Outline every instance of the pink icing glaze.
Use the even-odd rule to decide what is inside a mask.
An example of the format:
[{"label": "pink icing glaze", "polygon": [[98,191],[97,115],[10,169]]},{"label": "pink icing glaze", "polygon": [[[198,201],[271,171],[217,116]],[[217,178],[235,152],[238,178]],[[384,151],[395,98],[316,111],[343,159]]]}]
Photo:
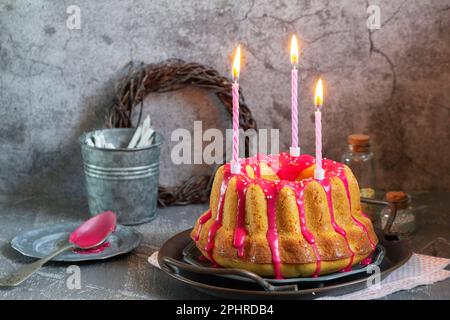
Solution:
[{"label": "pink icing glaze", "polygon": [[372,262],[372,257],[370,256],[366,258],[361,261],[360,264],[363,266],[367,266],[371,264]]},{"label": "pink icing glaze", "polygon": [[225,196],[228,184],[228,179],[224,178],[220,190],[219,205],[217,212],[216,218],[211,226],[208,234],[208,238],[206,246],[205,245],[205,250],[208,254],[209,259],[214,265],[218,265],[213,257],[213,251],[215,240],[215,236],[218,230],[222,226],[223,213],[223,209],[225,198]]},{"label": "pink icing glaze", "polygon": [[314,164],[314,157],[307,155],[302,155],[298,157],[292,157],[287,153],[281,153],[278,158],[279,163],[279,167],[276,173],[280,180],[295,181],[299,176],[303,170]]},{"label": "pink icing glaze", "polygon": [[89,249],[84,249],[86,250],[80,249],[75,249],[71,250],[75,253],[80,254],[90,254],[99,253],[103,251],[107,248],[110,247],[110,243],[108,242],[104,242],[104,243],[96,247]]},{"label": "pink icing glaze", "polygon": [[[352,212],[351,195],[350,197],[349,185],[347,177],[346,177],[344,169],[342,169],[338,174],[338,176],[341,180],[343,182],[346,193],[347,199],[349,204],[350,212]],[[365,233],[367,238],[371,245],[373,251],[374,249],[375,251],[376,246],[374,242],[373,242],[365,225],[360,221],[352,214],[351,218]]]},{"label": "pink icing glaze", "polygon": [[[224,176],[220,190],[219,204],[216,217],[209,231],[205,250],[208,254],[208,259],[216,266],[213,256],[213,252],[216,234],[222,225],[224,201],[229,181],[232,177],[236,177],[236,187],[238,200],[236,226],[233,238],[233,245],[237,250],[239,257],[243,257],[245,238],[247,234],[245,227],[245,202],[246,192],[250,184],[255,183],[259,185],[265,194],[267,205],[268,230],[266,235],[272,255],[272,261],[276,278],[282,278],[281,269],[281,260],[279,254],[279,245],[276,221],[276,198],[280,190],[286,186],[292,189],[296,195],[301,231],[304,238],[310,245],[316,257],[316,269],[312,276],[318,276],[321,269],[321,259],[313,234],[306,228],[306,219],[304,207],[304,197],[303,192],[309,182],[315,181],[321,184],[326,194],[331,223],[334,230],[344,238],[351,254],[348,266],[341,271],[347,271],[351,270],[355,254],[350,247],[345,230],[336,223],[333,210],[331,190],[331,178],[336,177],[340,178],[344,185],[351,210],[351,202],[348,184],[343,165],[329,160],[323,160],[323,166],[326,172],[326,178],[320,181],[311,178],[300,181],[295,181],[303,170],[314,164],[314,158],[306,154],[299,157],[292,157],[287,152],[279,155],[259,155],[252,158],[240,159],[241,171],[240,175],[232,175],[229,163],[224,166]],[[260,165],[262,161],[272,168],[280,179],[276,181],[261,179]],[[199,219],[199,226],[194,241],[198,240],[202,225],[211,219],[212,215],[210,211]],[[374,244],[370,238],[366,226],[352,216],[352,221],[364,230],[374,250]],[[254,172],[256,180],[250,178],[245,170],[247,165],[251,166]]]},{"label": "pink icing glaze", "polygon": [[365,213],[361,211],[361,215],[366,218],[369,219],[369,218]]},{"label": "pink icing glaze", "polygon": [[278,183],[274,183],[270,181],[266,180],[259,180],[258,183],[262,189],[265,195],[267,203],[268,229],[266,235],[272,255],[272,259],[274,268],[275,278],[278,279],[282,279],[281,270],[281,261],[279,253],[279,247],[278,234],[276,222],[276,203],[278,192]]},{"label": "pink icing glaze", "polygon": [[360,221],[353,216],[352,215],[352,220],[364,231],[369,241],[373,251],[374,249],[375,251],[376,245],[372,240],[369,235],[369,232],[366,226]]},{"label": "pink icing glaze", "polygon": [[349,264],[341,271],[345,272],[351,270],[354,258],[354,253],[351,248],[347,238],[345,230],[338,225],[335,220],[334,213],[333,205],[332,202],[331,187],[330,178],[327,177],[323,180],[318,182],[322,185],[322,186],[326,194],[327,200],[328,209],[329,209],[331,223],[334,230],[344,238],[348,248],[351,254],[349,261]]},{"label": "pink icing glaze", "polygon": [[238,256],[243,258],[244,252],[244,241],[246,236],[245,223],[245,200],[246,192],[249,181],[246,179],[238,178],[236,184],[237,193],[238,199],[238,212],[235,233],[234,232],[233,243],[234,247],[238,249]]},{"label": "pink icing glaze", "polygon": [[212,211],[210,210],[209,209],[206,213],[199,218],[199,223],[197,232],[195,236],[194,235],[194,240],[197,242],[200,236],[201,231],[203,224],[210,220],[210,219],[212,215]]},{"label": "pink icing glaze", "polygon": [[321,258],[317,247],[315,241],[313,234],[307,229],[306,224],[306,220],[304,204],[304,188],[306,184],[301,184],[300,187],[294,190],[296,195],[297,203],[299,214],[299,219],[301,231],[303,236],[310,245],[315,253],[316,259],[316,268],[311,277],[318,277],[321,269]]}]

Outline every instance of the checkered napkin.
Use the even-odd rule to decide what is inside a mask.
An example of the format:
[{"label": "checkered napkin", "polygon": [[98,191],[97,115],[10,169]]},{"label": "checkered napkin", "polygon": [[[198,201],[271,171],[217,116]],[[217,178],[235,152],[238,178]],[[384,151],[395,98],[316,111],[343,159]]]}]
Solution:
[{"label": "checkered napkin", "polygon": [[323,297],[319,299],[350,300],[367,300],[380,298],[401,290],[409,290],[418,286],[432,284],[450,277],[450,271],[445,270],[446,266],[450,263],[450,259],[441,258],[418,254],[413,254],[409,261],[401,267],[393,272],[377,285],[371,286],[365,289],[344,295],[335,297]]},{"label": "checkered napkin", "polygon": [[158,260],[158,255],[159,251],[155,251],[150,257],[149,255],[148,261],[150,264],[159,269],[160,269],[160,266]]},{"label": "checkered napkin", "polygon": [[[323,297],[318,299],[351,300],[367,300],[380,298],[401,290],[408,290],[418,286],[432,284],[436,282],[444,280],[450,277],[450,271],[444,270],[450,262],[450,259],[441,258],[418,254],[413,254],[409,261],[401,267],[394,271],[387,277],[377,285],[372,285],[365,289],[355,292],[340,296],[332,297]],[[157,258],[158,250],[148,258],[148,262],[155,267],[160,268]]]}]

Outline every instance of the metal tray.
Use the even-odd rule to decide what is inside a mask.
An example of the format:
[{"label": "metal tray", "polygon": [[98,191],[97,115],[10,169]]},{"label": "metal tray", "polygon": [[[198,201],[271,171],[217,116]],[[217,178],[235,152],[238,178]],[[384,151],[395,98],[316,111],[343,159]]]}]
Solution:
[{"label": "metal tray", "polygon": [[[337,272],[316,277],[290,278],[281,279],[263,278],[271,284],[291,284],[298,283],[296,284],[316,282],[322,282],[334,280],[340,278],[351,276],[360,273],[369,273],[369,266],[363,266],[359,264],[353,266],[351,270],[346,272]],[[213,268],[213,265],[209,261],[199,258],[203,256],[192,240],[185,248],[183,251],[183,260],[192,265],[204,268]],[[380,266],[385,255],[385,251],[384,247],[378,244],[372,256],[372,265]],[[222,276],[237,280],[249,282],[253,280],[236,275],[219,275]]]},{"label": "metal tray", "polygon": [[[359,290],[364,289],[371,274],[363,272],[324,281],[305,282],[285,285],[275,285],[260,277],[250,272],[240,269],[208,268],[196,266],[183,262],[183,251],[190,242],[190,229],[176,235],[167,241],[160,250],[158,256],[158,261],[163,271],[173,278],[207,294],[222,298],[237,299],[312,299],[322,296],[340,295]],[[404,264],[411,257],[412,253],[407,241],[395,239],[391,237],[385,238],[381,232],[377,231],[381,246],[385,248],[385,255],[379,267],[381,280],[390,273]],[[236,275],[251,279],[254,282],[244,281],[239,279],[220,276],[219,275]]]}]

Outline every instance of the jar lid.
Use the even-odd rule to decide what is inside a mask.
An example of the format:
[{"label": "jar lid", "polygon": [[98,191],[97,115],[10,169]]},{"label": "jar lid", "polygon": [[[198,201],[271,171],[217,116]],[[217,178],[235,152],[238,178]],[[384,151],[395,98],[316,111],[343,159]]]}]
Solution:
[{"label": "jar lid", "polygon": [[348,143],[351,145],[358,146],[369,147],[370,145],[370,136],[363,134],[352,134],[348,136]]},{"label": "jar lid", "polygon": [[386,200],[389,202],[400,202],[404,201],[408,199],[408,195],[405,192],[401,191],[391,191],[386,193]]},{"label": "jar lid", "polygon": [[409,201],[409,197],[408,194],[402,191],[391,191],[386,193],[386,199],[387,201],[392,203],[396,203],[399,208],[404,208],[408,205]]}]

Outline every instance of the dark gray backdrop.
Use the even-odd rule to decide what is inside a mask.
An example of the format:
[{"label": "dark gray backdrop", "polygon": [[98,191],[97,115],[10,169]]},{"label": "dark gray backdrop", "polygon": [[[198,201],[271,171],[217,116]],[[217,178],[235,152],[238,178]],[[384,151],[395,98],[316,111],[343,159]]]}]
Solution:
[{"label": "dark gray backdrop", "polygon": [[[182,0],[150,1],[48,1],[40,0],[26,1],[0,0],[0,194],[82,195],[84,191],[77,137],[85,130],[100,126],[114,94],[114,86],[121,68],[131,60],[153,62],[173,57],[209,64],[227,75],[229,71],[231,50],[237,42],[242,42],[244,58],[241,82],[248,103],[260,128],[281,128],[282,148],[287,149],[290,142],[290,69],[288,53],[289,35],[295,31],[300,36],[303,53],[301,58],[300,109],[300,141],[304,152],[313,153],[314,143],[312,85],[319,74],[327,81],[323,121],[324,131],[324,156],[339,159],[346,146],[346,135],[355,132],[367,132],[374,138],[379,188],[403,188],[407,190],[450,190],[450,133],[449,122],[450,76],[450,0],[320,1],[186,1]],[[176,95],[168,94],[153,96],[146,100],[146,110],[152,113],[156,128],[162,130],[169,141],[171,131],[177,127],[192,128],[194,119],[205,119],[204,127],[224,127],[229,124],[215,101],[203,92],[188,89]],[[162,181],[170,185],[202,168],[187,166],[174,168],[168,156],[171,144],[164,148]],[[369,3],[380,5],[382,29],[370,32],[366,26],[366,8]],[[66,26],[66,6],[76,3],[81,9],[81,30],[69,30]]]}]

